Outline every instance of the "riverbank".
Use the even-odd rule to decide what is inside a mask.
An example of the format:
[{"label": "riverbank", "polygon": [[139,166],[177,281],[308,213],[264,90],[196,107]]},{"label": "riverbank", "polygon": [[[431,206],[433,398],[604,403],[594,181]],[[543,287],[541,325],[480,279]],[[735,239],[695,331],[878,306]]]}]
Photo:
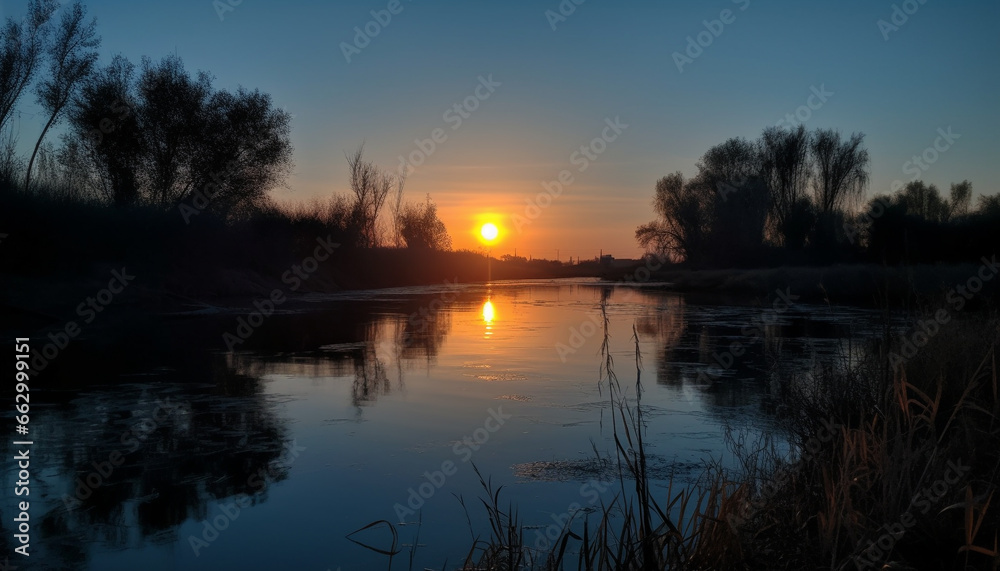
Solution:
[{"label": "riverbank", "polygon": [[651,273],[646,281],[644,271],[637,271],[640,266],[602,274],[602,278],[609,281],[646,282],[653,286],[680,292],[712,294],[739,297],[769,297],[779,290],[799,296],[802,301],[865,306],[911,306],[948,293],[959,288],[965,288],[971,296],[968,300],[971,306],[997,299],[998,283],[996,257],[984,256],[980,263],[884,266],[873,264],[855,264],[820,267],[802,266],[753,269],[719,269],[691,270],[680,267],[664,268]]},{"label": "riverbank", "polygon": [[22,268],[9,266],[0,271],[0,334],[50,331],[71,320],[108,325],[116,320],[107,316],[138,320],[150,315],[179,315],[217,313],[237,309],[253,310],[254,302],[281,296],[283,309],[292,309],[305,303],[309,294],[419,286],[438,286],[508,280],[596,277],[600,272],[597,263],[570,265],[546,261],[488,261],[479,253],[464,251],[412,251],[405,249],[359,249],[323,246],[324,239],[290,250],[282,256],[266,252],[252,263],[235,260],[198,255],[171,261],[124,255],[116,262],[97,262],[81,267],[66,263],[50,268]]}]

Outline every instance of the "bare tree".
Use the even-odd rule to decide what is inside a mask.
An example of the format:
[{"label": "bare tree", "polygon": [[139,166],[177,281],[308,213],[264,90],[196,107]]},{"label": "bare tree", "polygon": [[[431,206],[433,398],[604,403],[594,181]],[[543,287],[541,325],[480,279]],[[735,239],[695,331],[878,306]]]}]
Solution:
[{"label": "bare tree", "polygon": [[69,113],[70,132],[65,138],[68,159],[85,165],[100,195],[116,205],[125,206],[143,202],[164,207],[179,206],[186,221],[193,212],[208,210],[227,218],[250,213],[264,206],[269,190],[284,183],[293,166],[289,113],[275,108],[269,95],[239,87],[235,91],[213,90],[210,75],[200,71],[195,78],[185,70],[179,57],[169,56],[156,63],[146,57],[137,78],[133,64],[120,56],[83,82]]},{"label": "bare tree", "polygon": [[709,230],[710,211],[714,190],[704,180],[696,179],[686,181],[679,171],[657,180],[653,204],[659,218],[636,229],[636,238],[641,246],[656,253],[668,255],[673,259],[695,261],[702,254]]},{"label": "bare tree", "polygon": [[423,249],[451,250],[451,239],[444,224],[437,216],[436,206],[431,200],[430,195],[427,195],[425,204],[415,204],[408,203],[403,207],[400,217],[401,234],[405,241],[408,248]]},{"label": "bare tree", "polygon": [[396,188],[391,207],[393,234],[393,246],[397,248],[402,247],[404,241],[402,233],[403,222],[401,218],[403,205],[402,200],[406,177],[405,173],[402,172],[396,176]]},{"label": "bare tree", "polygon": [[992,195],[982,195],[978,197],[977,210],[977,214],[992,218],[1000,218],[1000,194],[996,194]]},{"label": "bare tree", "polygon": [[759,172],[771,195],[771,218],[770,225],[772,240],[785,242],[784,231],[791,217],[805,197],[810,176],[809,143],[809,135],[801,124],[796,130],[785,130],[775,127],[766,128],[758,143],[759,163]]},{"label": "bare tree", "polygon": [[754,144],[743,138],[732,138],[709,149],[697,164],[699,171],[712,183],[718,185],[726,184],[735,187],[739,187],[750,178],[759,174],[759,163],[757,150]]},{"label": "bare tree", "polygon": [[716,249],[721,252],[727,250],[731,252],[757,247],[763,244],[771,200],[769,188],[764,184],[760,176],[760,159],[757,146],[743,138],[732,138],[709,149],[698,163],[699,177],[715,190],[712,226]]},{"label": "bare tree", "polygon": [[964,180],[960,183],[953,183],[950,188],[949,217],[951,219],[967,215],[969,211],[971,201],[972,187],[971,181]]},{"label": "bare tree", "polygon": [[214,187],[211,205],[215,210],[232,215],[250,212],[255,208],[262,206],[268,190],[282,184],[292,169],[292,147],[290,142],[291,114],[274,107],[269,94],[239,88],[235,92],[221,91],[213,93],[201,114],[206,118],[204,127],[197,134],[197,151],[191,156],[188,171],[189,192]]},{"label": "bare tree", "polygon": [[139,129],[133,86],[134,65],[120,54],[107,66],[92,74],[81,87],[68,113],[70,132],[64,139],[65,162],[71,162],[75,170],[85,172],[99,195],[113,204],[120,206],[135,204],[140,196],[139,178],[141,164],[146,148]]},{"label": "bare tree", "polygon": [[4,127],[13,114],[18,101],[26,88],[31,83],[44,50],[45,42],[48,31],[48,23],[59,4],[56,0],[31,0],[28,5],[28,12],[23,24],[8,18],[0,32],[0,131]]},{"label": "bare tree", "polygon": [[12,189],[16,187],[16,180],[19,180],[19,174],[23,166],[23,161],[17,156],[16,149],[16,138],[11,131],[5,135],[0,133],[0,168],[0,188],[6,187]]},{"label": "bare tree", "polygon": [[77,2],[63,13],[59,26],[48,47],[49,69],[49,76],[43,79],[36,88],[38,104],[50,115],[36,143],[27,167],[24,189],[29,191],[33,165],[37,154],[47,132],[58,119],[83,81],[87,78],[94,68],[98,55],[95,49],[101,42],[96,33],[96,19],[92,19],[89,23],[85,21],[86,12],[81,3]]},{"label": "bare tree", "polygon": [[383,169],[371,161],[367,161],[363,158],[364,144],[363,142],[353,155],[347,155],[350,172],[350,186],[355,198],[354,207],[354,214],[357,218],[360,229],[359,246],[369,248],[377,247],[382,243],[379,222],[379,215],[388,196],[394,186],[398,187],[398,178]]},{"label": "bare tree", "polygon": [[939,189],[934,184],[928,185],[922,181],[918,180],[909,182],[895,198],[896,203],[904,207],[907,215],[918,217],[935,222],[942,222],[947,220],[950,208],[946,200],[942,199]]},{"label": "bare tree", "polygon": [[818,210],[825,214],[841,210],[850,202],[858,202],[864,197],[865,189],[869,179],[869,170],[870,159],[868,151],[863,146],[864,134],[854,132],[848,140],[842,140],[839,132],[832,130],[817,130],[812,137],[810,149],[815,167],[814,189],[815,203]]},{"label": "bare tree", "polygon": [[137,86],[137,94],[139,121],[145,148],[142,169],[142,184],[145,188],[150,202],[165,206],[175,204],[187,197],[195,185],[190,175],[190,163],[203,149],[199,148],[199,137],[207,122],[206,111],[212,94],[211,77],[202,71],[194,79],[187,73],[180,58],[171,54],[155,64],[148,58],[143,58],[142,67]]}]

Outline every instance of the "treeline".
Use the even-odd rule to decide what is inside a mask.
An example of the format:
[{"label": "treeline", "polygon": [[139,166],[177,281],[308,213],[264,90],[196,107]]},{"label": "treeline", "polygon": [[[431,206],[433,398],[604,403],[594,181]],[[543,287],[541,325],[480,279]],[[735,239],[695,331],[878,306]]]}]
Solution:
[{"label": "treeline", "polygon": [[856,215],[847,227],[847,232],[856,232],[868,258],[889,263],[931,263],[941,261],[959,261],[978,260],[982,255],[991,256],[1000,242],[1000,195],[982,195],[972,208],[972,184],[967,180],[950,186],[949,197],[943,198],[937,186],[914,180],[893,195],[879,195],[872,199],[861,213]]},{"label": "treeline", "polygon": [[[346,157],[349,168],[349,192],[304,204],[276,203],[269,192],[285,185],[292,170],[291,114],[275,106],[270,95],[241,87],[234,90],[216,89],[211,74],[187,72],[180,57],[169,55],[157,61],[144,56],[137,64],[120,54],[104,65],[99,62],[97,24],[79,1],[61,8],[58,0],[31,0],[23,20],[7,19],[0,32],[0,202],[5,232],[25,236],[34,230],[26,223],[52,227],[58,210],[64,222],[108,237],[93,240],[92,258],[111,254],[113,240],[130,240],[158,251],[191,246],[209,250],[212,246],[180,237],[182,229],[205,240],[243,242],[219,250],[253,249],[269,250],[271,244],[314,239],[316,233],[328,234],[348,248],[395,247],[448,250],[452,243],[431,199],[413,203],[403,201],[404,176],[378,166],[363,156],[363,145]],[[43,112],[41,133],[29,152],[21,154],[15,118],[31,95]],[[247,235],[271,237],[247,241]]]},{"label": "treeline", "polygon": [[766,128],[756,141],[736,137],[709,149],[697,163],[698,174],[688,180],[678,171],[657,181],[653,203],[659,218],[636,229],[636,238],[643,247],[694,267],[752,267],[788,264],[826,264],[842,262],[917,262],[977,260],[997,240],[1000,203],[997,196],[981,197],[977,209],[971,209],[972,186],[969,181],[953,184],[946,199],[936,187],[914,180],[890,196],[879,196],[864,204],[870,179],[870,158],[861,132],[845,137],[835,130],[819,129],[811,132],[800,126],[796,129]]},{"label": "treeline", "polygon": [[[138,68],[124,56],[116,56],[107,66],[98,65],[96,20],[87,20],[85,7],[78,2],[60,11],[58,1],[32,0],[23,24],[9,18],[1,34],[0,85],[4,86],[3,105],[0,109],[0,128],[8,124],[20,99],[31,89],[44,113],[44,126],[26,163],[15,151],[17,133],[10,129],[3,159],[5,178],[17,181],[23,191],[53,190],[82,199],[95,199],[114,206],[150,205],[169,208],[191,198],[199,191],[213,196],[206,208],[224,215],[264,204],[268,190],[282,183],[291,169],[290,114],[274,108],[269,95],[241,88],[231,91],[215,89],[207,72],[191,77],[177,56],[167,56],[157,63],[145,57]],[[58,147],[46,138],[57,124],[64,127]]]}]

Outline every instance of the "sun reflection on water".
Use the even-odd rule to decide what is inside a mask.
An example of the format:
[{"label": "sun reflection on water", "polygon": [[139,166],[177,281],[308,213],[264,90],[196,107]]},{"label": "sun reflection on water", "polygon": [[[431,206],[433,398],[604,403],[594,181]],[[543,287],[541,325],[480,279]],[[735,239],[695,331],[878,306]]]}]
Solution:
[{"label": "sun reflection on water", "polygon": [[482,311],[483,320],[486,325],[486,330],[483,338],[489,338],[492,334],[492,328],[495,317],[495,313],[494,306],[491,300],[487,299],[483,304]]}]

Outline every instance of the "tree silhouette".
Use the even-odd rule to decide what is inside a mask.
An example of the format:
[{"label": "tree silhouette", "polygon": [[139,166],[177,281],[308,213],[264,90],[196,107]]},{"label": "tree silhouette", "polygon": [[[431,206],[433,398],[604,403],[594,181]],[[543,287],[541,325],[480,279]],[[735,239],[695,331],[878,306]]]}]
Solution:
[{"label": "tree silhouette", "polygon": [[401,235],[409,248],[422,249],[451,250],[451,241],[444,224],[437,216],[436,206],[427,195],[425,204],[417,204],[407,203],[403,208],[400,215],[400,221]]},{"label": "tree silhouette", "polygon": [[120,206],[135,204],[140,198],[140,176],[146,149],[135,109],[137,105],[132,88],[135,66],[122,56],[116,56],[108,66],[99,70],[84,83],[69,113],[71,135],[65,138],[65,151],[64,162],[76,162],[69,157],[78,156],[80,164],[73,164],[71,168],[84,173],[84,179],[97,187],[99,194],[113,204]]},{"label": "tree silhouette", "polygon": [[257,90],[249,91],[241,87],[234,92],[218,91],[212,94],[203,113],[206,122],[197,134],[197,153],[192,157],[189,168],[189,191],[214,187],[211,206],[219,212],[234,213],[261,206],[264,202],[270,189],[280,185],[291,171],[292,161],[292,148],[290,142],[290,117],[288,113],[274,108],[270,96]]},{"label": "tree silhouette", "polygon": [[354,212],[361,230],[359,246],[371,248],[377,246],[381,243],[381,235],[378,223],[382,208],[394,184],[393,176],[373,162],[365,160],[363,156],[364,148],[363,142],[353,154],[347,156],[350,174],[349,183],[355,198],[354,205]]},{"label": "tree silhouette", "polygon": [[949,218],[952,219],[964,216],[968,214],[971,200],[972,186],[971,181],[964,180],[960,183],[953,183],[950,188],[949,214]]},{"label": "tree silhouette", "polygon": [[771,198],[771,217],[772,239],[776,242],[780,240],[787,242],[787,231],[795,225],[790,226],[788,220],[800,208],[801,202],[806,195],[806,190],[811,174],[811,166],[809,154],[809,135],[801,124],[796,130],[785,130],[775,127],[765,129],[758,144],[760,156],[760,175],[770,192]]},{"label": "tree silhouette", "polygon": [[84,169],[86,177],[102,198],[121,207],[142,203],[167,208],[189,200],[201,200],[200,209],[212,211],[226,218],[263,207],[270,189],[283,183],[291,169],[290,114],[275,108],[269,95],[239,87],[234,92],[213,89],[210,75],[201,71],[195,78],[186,72],[179,57],[169,55],[156,63],[145,57],[137,78],[134,65],[120,55],[83,82],[69,113],[70,131],[64,139],[64,160]]},{"label": "tree silhouette", "polygon": [[89,23],[85,22],[86,9],[77,1],[71,8],[64,12],[57,30],[48,47],[49,75],[36,86],[37,101],[49,116],[37,140],[26,170],[24,189],[29,190],[34,162],[40,147],[48,131],[57,121],[82,83],[92,71],[97,61],[96,47],[100,44],[100,38],[96,33],[96,19],[92,19]]},{"label": "tree silhouette", "polygon": [[869,152],[863,146],[864,134],[856,133],[846,140],[842,140],[839,132],[832,130],[817,130],[811,138],[810,149],[815,167],[814,188],[815,204],[821,213],[828,214],[845,207],[849,201],[857,201],[864,195],[869,178],[868,170],[870,162]]},{"label": "tree silhouette", "polygon": [[211,94],[211,78],[206,72],[200,72],[196,79],[187,74],[179,56],[166,56],[156,65],[148,58],[143,58],[141,74],[137,86],[139,103],[141,128],[146,146],[144,160],[145,183],[151,203],[169,206],[180,201],[193,189],[193,181],[185,175],[191,172],[188,168],[199,150],[198,145],[199,132],[206,119],[207,104]]},{"label": "tree silhouette", "polygon": [[45,40],[49,31],[47,24],[60,4],[55,0],[31,0],[28,5],[27,15],[23,24],[8,18],[0,31],[0,131],[4,127],[13,114],[18,101],[34,76],[45,47]]},{"label": "tree silhouette", "polygon": [[659,216],[657,220],[641,226],[636,230],[636,238],[641,246],[669,255],[673,258],[694,261],[703,253],[708,231],[709,211],[714,191],[702,180],[685,181],[680,171],[657,180],[653,203],[654,209]]},{"label": "tree silhouette", "polygon": [[[636,229],[636,237],[642,247],[689,262],[722,265],[753,265],[771,257],[771,251],[782,246],[788,254],[808,248],[828,259],[843,257],[844,233],[837,230],[842,224],[845,210],[857,203],[864,194],[868,179],[869,154],[863,146],[864,135],[858,133],[843,141],[838,132],[819,130],[812,134],[801,126],[792,130],[771,127],[764,130],[757,141],[733,138],[710,148],[697,163],[698,174],[687,182],[679,172],[660,179],[655,187],[654,208],[660,218]],[[811,196],[807,191],[811,182],[814,191]]]},{"label": "tree silhouette", "polygon": [[895,198],[896,202],[902,206],[907,215],[919,217],[925,220],[936,222],[943,222],[948,220],[949,206],[947,201],[942,198],[938,189],[934,184],[928,185],[921,181],[912,181],[905,186]]}]

